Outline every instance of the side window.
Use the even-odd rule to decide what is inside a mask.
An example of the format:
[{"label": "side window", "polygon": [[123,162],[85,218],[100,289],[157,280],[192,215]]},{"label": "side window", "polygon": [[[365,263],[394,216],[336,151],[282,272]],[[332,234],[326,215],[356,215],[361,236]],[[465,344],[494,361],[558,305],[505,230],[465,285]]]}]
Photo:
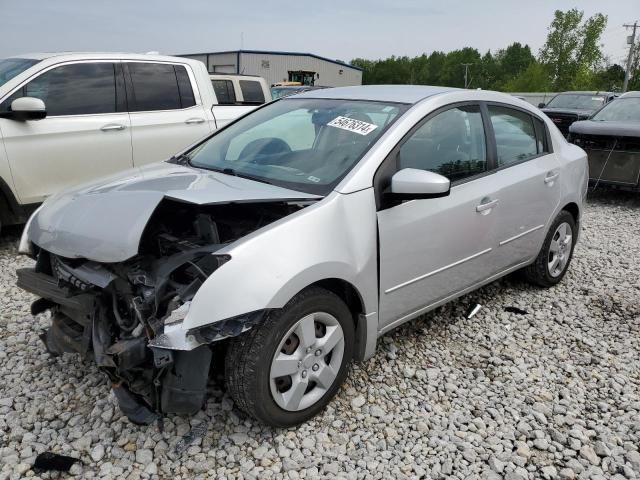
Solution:
[{"label": "side window", "polygon": [[236,98],[232,80],[226,80],[218,79],[216,80],[212,80],[212,83],[217,100],[219,105],[232,105],[236,104]]},{"label": "side window", "polygon": [[169,64],[149,63],[127,63],[129,70],[133,87],[134,104],[129,107],[129,111],[147,111],[181,109],[180,93],[176,73],[173,65]]},{"label": "side window", "polygon": [[17,98],[28,96],[42,99],[45,103],[48,116],[113,113],[118,111],[118,98],[116,92],[115,64],[111,63],[80,63],[57,67],[44,73],[32,80],[5,100],[0,107],[0,111],[9,111],[11,102]]},{"label": "side window", "polygon": [[399,168],[416,168],[435,172],[447,177],[452,181],[464,179],[487,171],[485,134],[480,110],[477,105],[454,107],[440,113],[428,120],[421,126],[401,145],[399,153]]},{"label": "side window", "polygon": [[251,80],[240,80],[239,82],[242,93],[244,99],[244,103],[259,104],[265,103],[265,99],[261,84],[259,82]]},{"label": "side window", "polygon": [[539,146],[537,141],[532,117],[528,114],[511,108],[495,106],[488,106],[489,114],[495,135],[496,142],[498,167],[506,166],[526,160],[537,155]]},{"label": "side window", "polygon": [[533,117],[535,130],[537,141],[537,150],[538,154],[546,153],[550,153],[551,149],[548,144],[547,133],[546,127],[543,121],[539,118]]},{"label": "side window", "polygon": [[192,87],[186,68],[181,65],[174,65],[180,95],[181,103],[182,108],[187,108],[196,105],[194,93]]}]

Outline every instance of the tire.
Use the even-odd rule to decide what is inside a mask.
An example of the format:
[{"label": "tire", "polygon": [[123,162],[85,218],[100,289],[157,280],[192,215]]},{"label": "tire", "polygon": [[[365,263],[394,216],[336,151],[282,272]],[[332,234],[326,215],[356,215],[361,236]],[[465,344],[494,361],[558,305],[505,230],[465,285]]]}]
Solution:
[{"label": "tire", "polygon": [[571,262],[577,232],[576,223],[572,214],[563,210],[558,215],[549,229],[541,250],[536,259],[532,264],[523,269],[524,279],[531,283],[546,288],[551,287],[559,283],[565,275]]},{"label": "tire", "polygon": [[271,311],[259,325],[230,341],[225,360],[225,380],[227,389],[237,406],[247,414],[265,424],[276,427],[288,427],[300,424],[311,418],[324,408],[345,380],[353,356],[355,335],[353,317],[345,304],[336,294],[321,288],[311,287],[296,295],[283,309]]}]

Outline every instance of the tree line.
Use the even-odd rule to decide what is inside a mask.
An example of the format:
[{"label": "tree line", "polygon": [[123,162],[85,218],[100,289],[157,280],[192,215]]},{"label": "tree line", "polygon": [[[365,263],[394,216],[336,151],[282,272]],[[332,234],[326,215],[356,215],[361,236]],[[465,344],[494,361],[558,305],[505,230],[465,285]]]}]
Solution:
[{"label": "tree line", "polygon": [[[394,56],[379,60],[355,59],[350,63],[363,69],[363,84],[419,84],[488,89],[512,92],[545,92],[575,90],[592,90],[621,91],[624,78],[624,66],[611,62],[603,54],[600,40],[607,23],[607,17],[599,13],[585,19],[582,11],[573,9],[566,11],[556,10],[548,31],[546,42],[536,56],[528,45],[515,42],[503,49],[482,54],[476,48],[468,47],[448,52],[436,51],[411,58],[406,56]],[[640,89],[640,48],[637,48],[632,63],[629,89]]]}]

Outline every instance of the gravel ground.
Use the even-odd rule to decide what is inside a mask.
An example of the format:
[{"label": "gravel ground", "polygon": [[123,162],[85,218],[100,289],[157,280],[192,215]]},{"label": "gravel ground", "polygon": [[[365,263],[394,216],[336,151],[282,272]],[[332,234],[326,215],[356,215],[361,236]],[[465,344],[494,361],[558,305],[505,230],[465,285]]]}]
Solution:
[{"label": "gravel ground", "polygon": [[[29,313],[30,296],[15,287],[15,268],[30,262],[16,255],[17,229],[0,239],[0,436],[0,479],[38,476],[30,468],[38,452],[51,451],[80,458],[70,474],[84,478],[429,478],[504,479],[640,478],[640,280],[640,196],[611,192],[592,196],[585,214],[583,235],[565,282],[549,291],[532,288],[510,278],[488,286],[383,337],[374,358],[354,367],[343,389],[322,415],[296,429],[271,430],[246,418],[223,393],[214,391],[204,410],[190,419],[170,415],[161,434],[157,426],[137,427],[120,414],[105,377],[89,362],[83,363],[71,354],[54,360],[45,353],[37,334],[49,323],[45,314],[33,320]],[[470,321],[463,314],[475,300],[484,306]],[[525,315],[504,311],[507,305],[527,311]],[[43,473],[40,478],[59,478],[59,474]]]}]

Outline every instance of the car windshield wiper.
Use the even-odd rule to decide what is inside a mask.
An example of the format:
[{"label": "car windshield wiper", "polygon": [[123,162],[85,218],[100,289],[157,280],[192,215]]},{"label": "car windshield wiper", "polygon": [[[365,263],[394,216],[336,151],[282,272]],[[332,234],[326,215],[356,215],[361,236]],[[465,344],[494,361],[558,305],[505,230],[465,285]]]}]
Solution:
[{"label": "car windshield wiper", "polygon": [[186,166],[192,166],[190,161],[190,157],[185,154],[181,154],[176,156],[172,156],[167,162],[179,165]]},{"label": "car windshield wiper", "polygon": [[232,176],[248,179],[262,183],[273,185],[273,183],[261,177],[252,176],[247,174],[237,172],[235,169],[227,167],[223,168],[203,167],[203,168],[220,173]]}]

